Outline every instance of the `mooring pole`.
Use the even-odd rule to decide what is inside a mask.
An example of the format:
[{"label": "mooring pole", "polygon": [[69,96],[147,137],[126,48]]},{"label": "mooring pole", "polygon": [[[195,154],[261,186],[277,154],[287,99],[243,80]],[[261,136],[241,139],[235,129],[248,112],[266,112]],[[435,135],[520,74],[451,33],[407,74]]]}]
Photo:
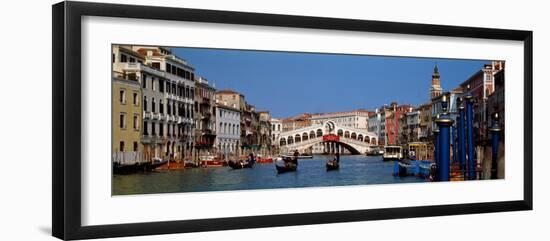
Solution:
[{"label": "mooring pole", "polygon": [[439,154],[440,153],[439,146],[440,138],[438,129],[434,129],[433,132],[435,141],[434,144],[434,154],[435,172],[434,174],[436,182],[438,180],[438,176],[439,170],[438,172],[439,166],[439,159],[440,161]]},{"label": "mooring pole", "polygon": [[452,144],[452,148],[453,158],[452,156],[453,163],[457,163],[458,162],[457,151],[457,127],[458,126],[455,125],[451,126],[452,135],[451,140]]},{"label": "mooring pole", "polygon": [[470,91],[470,87],[468,84],[467,89],[468,91],[465,97],[466,103],[466,117],[467,139],[467,147],[468,155],[467,153],[468,161],[468,180],[475,180],[475,163],[474,154],[475,146],[474,148],[473,125],[473,106],[474,100],[472,95]]},{"label": "mooring pole", "polygon": [[448,111],[448,104],[446,95],[443,95],[441,104],[443,113],[436,121],[439,131],[439,162],[438,175],[439,181],[449,181],[450,179],[450,129],[454,121],[450,117]]},{"label": "mooring pole", "polygon": [[497,179],[498,162],[498,153],[500,137],[501,129],[499,123],[499,117],[498,113],[494,113],[492,119],[493,123],[490,129],[491,134],[492,148],[492,152],[491,173],[491,179]]},{"label": "mooring pole", "polygon": [[465,166],[466,160],[466,154],[465,139],[466,139],[464,123],[466,119],[465,118],[465,114],[464,101],[462,97],[460,97],[457,102],[458,107],[459,111],[459,116],[457,117],[458,133],[458,148],[459,154],[458,154],[460,170],[464,179],[466,179],[466,170]]}]

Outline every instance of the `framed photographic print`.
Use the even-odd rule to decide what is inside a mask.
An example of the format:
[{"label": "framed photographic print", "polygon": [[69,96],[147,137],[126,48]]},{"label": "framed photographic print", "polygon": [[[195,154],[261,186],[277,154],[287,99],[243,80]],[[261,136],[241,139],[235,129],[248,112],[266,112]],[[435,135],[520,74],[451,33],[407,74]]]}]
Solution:
[{"label": "framed photographic print", "polygon": [[527,31],[237,12],[81,2],[60,2],[53,7],[53,235],[62,239],[80,239],[329,223],[524,210],[532,210],[532,31]]}]

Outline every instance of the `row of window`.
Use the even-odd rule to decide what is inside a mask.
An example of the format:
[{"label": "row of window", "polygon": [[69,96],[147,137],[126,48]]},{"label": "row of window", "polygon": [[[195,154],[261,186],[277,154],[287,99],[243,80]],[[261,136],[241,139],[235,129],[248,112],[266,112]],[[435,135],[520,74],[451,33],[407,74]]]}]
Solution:
[{"label": "row of window", "polygon": [[272,131],[281,131],[281,124],[272,124],[272,129],[271,127]]},{"label": "row of window", "polygon": [[[359,121],[359,117],[340,117],[342,118],[329,119],[333,121],[334,121],[338,123],[346,122]],[[315,120],[316,124],[323,124],[324,121],[327,121],[325,120]]]},{"label": "row of window", "polygon": [[183,69],[171,64],[167,63],[166,62],[165,71],[167,72],[180,77],[191,80],[194,80],[194,73]]},{"label": "row of window", "polygon": [[[169,124],[143,121],[143,135],[148,135],[157,136],[157,132],[160,137],[178,137],[190,132],[190,128],[189,127],[185,127],[175,124]],[[165,126],[167,131],[165,133]],[[157,131],[158,128],[158,133]]]},{"label": "row of window", "polygon": [[[188,118],[194,118],[193,106],[186,104],[180,104],[182,103],[177,104],[170,101],[165,105],[163,99],[160,99],[158,105],[158,113],[165,114],[165,106],[166,108],[166,114],[171,115],[177,115],[181,117]],[[157,113],[157,103],[155,98],[151,98],[151,113]],[[143,111],[149,111],[149,108],[147,96],[143,96]]]},{"label": "row of window", "polygon": [[[126,113],[120,113],[119,118],[119,125],[120,129],[125,129],[127,128],[126,119]],[[133,116],[133,129],[135,130],[139,130],[139,117],[137,114]]]},{"label": "row of window", "polygon": [[[120,62],[125,63],[127,62],[134,63],[136,62],[143,63],[143,61],[135,58],[135,57],[121,53],[120,56]],[[115,55],[113,52],[112,57],[112,62],[115,63],[116,59],[115,60]]]},{"label": "row of window", "polygon": [[[124,89],[120,89],[119,94],[119,102],[122,104],[126,104],[126,90]],[[139,94],[137,92],[133,92],[132,97],[133,97],[132,100],[133,105],[138,106],[139,104]]]},{"label": "row of window", "polygon": [[158,78],[153,76],[149,76],[145,74],[142,74],[142,88],[144,89],[151,88],[152,91],[157,91],[161,93],[169,93],[185,98],[194,99],[194,87],[179,85],[174,82],[169,81]]},{"label": "row of window", "polygon": [[220,108],[219,111],[220,117],[222,118],[238,120],[240,119],[240,115],[237,112],[233,111],[228,111]]},{"label": "row of window", "polygon": [[219,127],[220,134],[225,134],[240,135],[240,124],[236,124],[226,123],[220,122]]},{"label": "row of window", "polygon": [[[124,141],[120,141],[119,144],[119,151],[123,152],[127,151],[125,149],[125,143]],[[133,144],[133,151],[137,152],[139,147],[137,142],[134,141]]]}]

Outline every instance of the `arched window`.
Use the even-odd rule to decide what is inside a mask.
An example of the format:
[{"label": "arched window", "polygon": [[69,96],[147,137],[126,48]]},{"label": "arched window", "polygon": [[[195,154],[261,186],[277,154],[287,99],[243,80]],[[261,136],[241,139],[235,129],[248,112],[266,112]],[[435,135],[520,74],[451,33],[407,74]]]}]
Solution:
[{"label": "arched window", "polygon": [[289,145],[294,143],[293,137],[291,136],[289,136],[287,142]]},{"label": "arched window", "polygon": [[294,140],[295,138],[295,143],[301,142],[301,138],[300,134],[296,134]]},{"label": "arched window", "polygon": [[305,131],[302,135],[302,141],[304,141],[308,140],[308,135]]},{"label": "arched window", "polygon": [[377,141],[374,137],[372,138],[371,139],[371,144],[376,145],[377,145]]},{"label": "arched window", "polygon": [[286,139],[285,138],[281,138],[280,141],[280,145],[282,146],[286,145]]},{"label": "arched window", "polygon": [[359,141],[363,141],[363,136],[364,135],[360,134],[357,136],[357,140]]},{"label": "arched window", "polygon": [[315,132],[314,131],[310,131],[309,138],[310,136],[310,140],[311,139],[315,138]]},{"label": "arched window", "polygon": [[337,135],[341,137],[343,136],[343,131],[344,130],[340,129],[337,131]]},{"label": "arched window", "polygon": [[351,133],[351,138],[353,139],[357,139],[357,134],[354,132]]},{"label": "arched window", "polygon": [[316,135],[318,136],[316,137],[322,137],[323,133],[321,129],[317,129]]},{"label": "arched window", "polygon": [[345,131],[344,133],[344,137],[346,138],[350,138],[350,132],[349,131]]}]

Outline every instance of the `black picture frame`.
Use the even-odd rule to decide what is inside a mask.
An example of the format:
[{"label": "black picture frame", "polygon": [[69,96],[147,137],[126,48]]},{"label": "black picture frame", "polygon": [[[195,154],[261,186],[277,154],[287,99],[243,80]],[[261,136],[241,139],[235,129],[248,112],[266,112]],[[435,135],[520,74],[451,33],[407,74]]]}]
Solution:
[{"label": "black picture frame", "polygon": [[[176,8],[81,2],[61,2],[52,6],[53,37],[52,41],[53,83],[53,128],[52,172],[53,176],[52,215],[53,236],[63,239],[81,239],[192,232],[297,225],[405,218],[527,210],[532,210],[533,199],[532,178],[533,165],[532,154],[532,127],[533,57],[532,31],[528,31],[482,28],[376,21],[254,13]],[[447,205],[359,210],[348,210],[325,212],[204,219],[90,226],[82,226],[81,221],[81,105],[81,20],[82,16],[95,16],[183,21],[305,28],[419,35],[461,37],[523,41],[524,45],[524,192],[523,200]]]}]

